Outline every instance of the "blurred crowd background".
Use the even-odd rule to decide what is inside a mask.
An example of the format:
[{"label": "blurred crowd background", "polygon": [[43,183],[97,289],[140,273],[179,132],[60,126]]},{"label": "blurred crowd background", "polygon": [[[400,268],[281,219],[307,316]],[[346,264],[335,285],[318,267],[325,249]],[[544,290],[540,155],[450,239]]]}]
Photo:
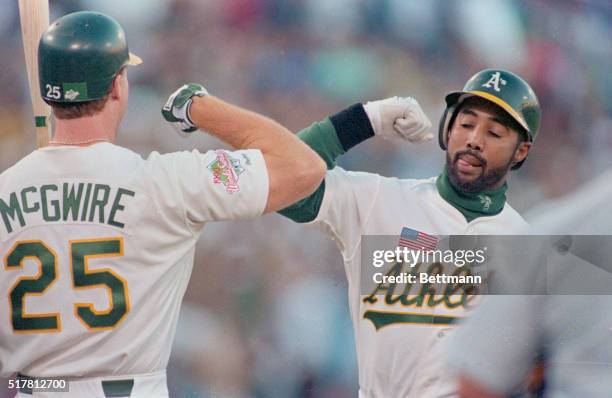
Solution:
[{"label": "blurred crowd background", "polygon": [[[159,110],[169,93],[185,81],[201,82],[217,96],[272,117],[295,132],[351,104],[393,96],[415,96],[436,126],[444,107],[444,94],[461,88],[470,75],[488,66],[513,70],[532,84],[542,104],[543,122],[533,150],[523,168],[510,177],[509,202],[529,219],[534,209],[571,192],[612,165],[612,3],[605,0],[63,0],[50,0],[52,19],[76,10],[98,10],[115,17],[125,28],[131,50],[143,58],[144,65],[130,69],[130,106],[117,142],[142,154],[197,148],[203,151],[223,144],[203,133],[181,140],[162,119]],[[274,214],[258,221],[208,225],[198,245],[193,275],[186,295],[169,368],[169,386],[174,397],[355,397],[358,390],[353,335],[348,312],[346,285],[341,258],[332,241],[321,232],[295,224]],[[35,142],[16,0],[0,3],[0,172],[34,149]],[[435,141],[419,147],[372,139],[344,156],[340,163],[345,168],[407,178],[428,177],[439,174],[445,157]]]}]

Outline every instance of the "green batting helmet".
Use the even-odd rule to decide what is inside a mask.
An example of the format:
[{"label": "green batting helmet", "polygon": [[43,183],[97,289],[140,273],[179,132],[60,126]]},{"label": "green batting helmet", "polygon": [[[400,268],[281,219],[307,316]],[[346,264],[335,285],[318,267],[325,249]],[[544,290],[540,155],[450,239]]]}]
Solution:
[{"label": "green batting helmet", "polygon": [[[527,82],[517,75],[511,72],[499,69],[486,69],[479,72],[469,79],[462,91],[452,92],[445,97],[447,105],[439,124],[439,143],[441,148],[446,150],[449,131],[456,116],[457,111],[464,100],[469,97],[476,96],[489,100],[501,108],[514,120],[520,125],[522,132],[530,142],[534,142],[540,125],[541,113],[539,102],[534,92]],[[517,169],[522,166],[523,161],[511,167]]]},{"label": "green batting helmet", "polygon": [[142,62],[140,58],[129,53],[124,31],[117,21],[106,15],[96,12],[74,12],[59,18],[49,26],[40,39],[38,53],[40,90],[43,99],[50,102],[75,103],[102,99],[108,94],[115,76],[125,65],[137,65]]}]

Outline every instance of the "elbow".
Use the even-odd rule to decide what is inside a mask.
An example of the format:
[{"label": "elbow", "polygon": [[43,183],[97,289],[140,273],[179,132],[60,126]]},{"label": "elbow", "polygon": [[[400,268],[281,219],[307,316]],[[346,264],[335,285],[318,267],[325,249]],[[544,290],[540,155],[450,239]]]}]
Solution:
[{"label": "elbow", "polygon": [[267,160],[270,182],[268,200],[265,210],[266,213],[283,209],[309,196],[314,193],[324,180],[326,173],[326,166],[324,161],[313,151],[305,146],[303,151],[295,151],[291,154],[286,153],[281,156],[275,157],[269,156]]},{"label": "elbow", "polygon": [[299,168],[300,171],[297,179],[302,182],[302,188],[304,196],[307,196],[313,193],[320,185],[324,180],[327,170],[325,162],[316,152],[309,150],[308,157],[307,155]]}]

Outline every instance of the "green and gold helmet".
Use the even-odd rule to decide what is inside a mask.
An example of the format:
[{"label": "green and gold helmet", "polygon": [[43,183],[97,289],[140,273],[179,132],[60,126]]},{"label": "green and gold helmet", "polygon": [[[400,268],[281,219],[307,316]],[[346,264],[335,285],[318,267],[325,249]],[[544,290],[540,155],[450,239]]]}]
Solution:
[{"label": "green and gold helmet", "polygon": [[[477,96],[492,102],[504,110],[520,126],[528,141],[534,142],[539,129],[541,114],[539,102],[534,92],[527,82],[517,75],[511,72],[499,69],[486,69],[477,73],[467,81],[462,91],[452,92],[445,97],[447,105],[439,124],[439,143],[441,148],[446,150],[447,146],[448,134],[461,103],[467,98]],[[512,169],[518,169],[523,162],[514,165]]]},{"label": "green and gold helmet", "polygon": [[104,98],[108,93],[115,76],[125,65],[137,65],[143,61],[129,52],[124,31],[117,21],[110,17],[98,12],[83,11],[66,15],[53,22],[40,38],[38,53],[40,90],[42,97],[48,102],[83,102]]}]

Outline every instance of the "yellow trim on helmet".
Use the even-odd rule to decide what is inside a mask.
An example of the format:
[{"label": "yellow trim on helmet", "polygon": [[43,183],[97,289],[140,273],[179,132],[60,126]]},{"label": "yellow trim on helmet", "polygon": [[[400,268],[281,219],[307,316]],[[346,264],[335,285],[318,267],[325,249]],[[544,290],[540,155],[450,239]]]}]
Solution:
[{"label": "yellow trim on helmet", "polygon": [[138,65],[142,63],[142,59],[138,56],[130,52],[129,55],[129,59],[127,63],[127,65],[134,66]]},{"label": "yellow trim on helmet", "polygon": [[529,134],[527,135],[531,136],[530,130],[525,121],[510,105],[498,97],[486,92],[475,90],[471,91],[466,91],[467,93],[475,95],[481,97],[490,101],[494,103],[499,106],[512,116]]}]

